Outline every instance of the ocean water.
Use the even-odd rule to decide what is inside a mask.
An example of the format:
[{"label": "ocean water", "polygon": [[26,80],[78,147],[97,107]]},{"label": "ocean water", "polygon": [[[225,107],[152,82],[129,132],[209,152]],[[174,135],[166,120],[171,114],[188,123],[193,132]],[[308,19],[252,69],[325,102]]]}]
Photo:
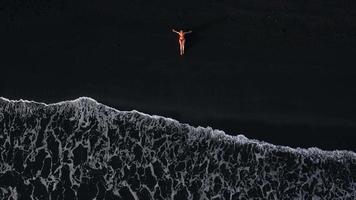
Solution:
[{"label": "ocean water", "polygon": [[24,100],[16,101],[0,98],[0,199],[158,199],[356,199],[356,153],[348,151],[325,151],[315,148],[304,149],[279,146],[247,138],[243,135],[231,136],[221,131],[210,128],[196,127],[181,123],[173,119],[149,115],[135,111],[120,111],[102,104],[90,98],[84,97],[78,99],[54,104],[47,104]]}]

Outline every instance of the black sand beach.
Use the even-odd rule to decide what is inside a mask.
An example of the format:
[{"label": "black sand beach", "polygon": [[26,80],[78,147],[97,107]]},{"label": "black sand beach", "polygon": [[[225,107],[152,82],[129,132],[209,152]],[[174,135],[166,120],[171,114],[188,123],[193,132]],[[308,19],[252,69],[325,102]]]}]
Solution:
[{"label": "black sand beach", "polygon": [[[0,96],[12,99],[23,99],[39,101],[48,103],[88,96],[120,110],[135,110],[170,117],[192,125],[210,126],[228,133],[242,133],[248,137],[273,143],[295,147],[319,147],[323,149],[341,149],[356,150],[356,78],[355,62],[356,46],[355,1],[315,1],[311,2],[275,1],[264,2],[256,1],[187,1],[173,2],[153,1],[69,1],[60,0],[56,1],[36,1],[31,3],[8,1],[0,4]],[[187,36],[187,52],[183,57],[179,56],[176,34],[171,32],[171,28],[193,30],[192,34]]]}]

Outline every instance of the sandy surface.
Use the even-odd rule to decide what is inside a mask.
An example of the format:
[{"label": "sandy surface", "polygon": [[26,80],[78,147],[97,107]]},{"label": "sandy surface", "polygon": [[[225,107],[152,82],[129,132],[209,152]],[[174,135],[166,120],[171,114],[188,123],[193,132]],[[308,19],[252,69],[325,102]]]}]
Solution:
[{"label": "sandy surface", "polygon": [[[135,109],[149,113],[167,116],[195,125],[207,125],[233,133],[244,133],[247,137],[259,139],[278,144],[307,147],[316,146],[326,149],[347,149],[356,150],[355,138],[356,124],[356,87],[355,71],[356,35],[355,14],[352,8],[352,2],[340,1],[336,4],[327,1],[310,3],[306,2],[284,2],[274,1],[264,4],[257,2],[217,2],[213,1],[178,4],[156,1],[149,2],[128,1],[85,1],[81,2],[53,1],[31,4],[8,2],[1,5],[0,18],[0,41],[1,61],[0,95],[10,99],[25,99],[48,102],[54,102],[84,96],[89,96],[101,102],[122,110]],[[178,55],[177,37],[170,28],[185,28],[194,31],[187,39],[187,52],[183,58]]]}]

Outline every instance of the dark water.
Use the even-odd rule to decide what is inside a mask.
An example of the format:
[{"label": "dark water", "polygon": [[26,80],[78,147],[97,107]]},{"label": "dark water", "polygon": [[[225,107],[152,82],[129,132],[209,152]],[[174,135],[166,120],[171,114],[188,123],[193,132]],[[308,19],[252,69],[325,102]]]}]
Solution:
[{"label": "dark water", "polygon": [[48,106],[31,102],[12,102],[0,98],[0,146],[1,150],[0,165],[0,199],[7,199],[125,199],[259,199],[356,199],[356,156],[354,152],[340,151],[322,151],[316,148],[306,149],[293,149],[248,139],[242,135],[231,137],[220,131],[215,131],[209,128],[195,128],[170,119],[133,112],[119,112],[87,98]]}]

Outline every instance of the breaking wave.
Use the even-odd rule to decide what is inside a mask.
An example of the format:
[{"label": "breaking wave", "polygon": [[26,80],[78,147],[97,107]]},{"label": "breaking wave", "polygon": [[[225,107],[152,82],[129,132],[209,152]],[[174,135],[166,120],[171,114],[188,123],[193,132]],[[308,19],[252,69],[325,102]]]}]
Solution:
[{"label": "breaking wave", "polygon": [[242,135],[230,136],[221,131],[210,128],[196,127],[181,123],[173,119],[149,115],[135,111],[120,111],[99,103],[89,97],[83,97],[76,100],[50,104],[22,100],[16,101],[0,98],[0,199],[84,199],[234,199],[356,199],[356,156],[354,152],[346,151],[323,151],[317,148],[302,149],[279,146],[256,140],[249,139]]}]

